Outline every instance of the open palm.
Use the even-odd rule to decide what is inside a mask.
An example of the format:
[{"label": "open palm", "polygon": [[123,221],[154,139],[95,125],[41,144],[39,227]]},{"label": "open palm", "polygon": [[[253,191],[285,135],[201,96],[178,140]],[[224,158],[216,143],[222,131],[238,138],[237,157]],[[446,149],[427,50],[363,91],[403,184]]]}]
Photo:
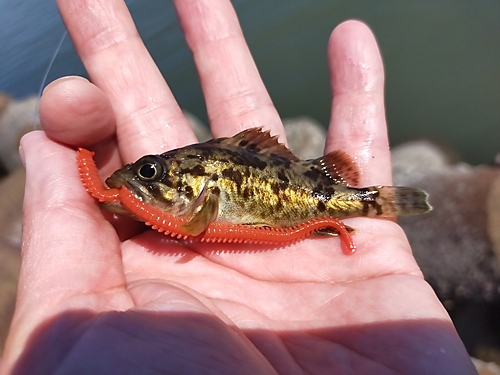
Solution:
[{"label": "open palm", "polygon": [[[145,154],[164,152],[196,141],[190,127],[141,41],[123,2],[116,0],[59,1],[59,7],[73,41],[94,83],[73,76],[52,83],[45,91],[39,107],[45,132],[33,132],[22,140],[22,153],[27,171],[22,268],[17,306],[0,373],[31,374],[329,374],[471,374],[475,371],[444,309],[423,279],[401,228],[393,221],[359,218],[345,221],[357,230],[354,238],[358,248],[354,256],[343,255],[338,238],[311,239],[279,249],[227,244],[182,243],[151,230],[141,231],[131,222],[105,216],[79,181],[74,148],[82,145],[95,150],[103,176]],[[230,136],[247,127],[262,126],[285,139],[281,121],[261,81],[228,0],[176,0],[175,5],[201,79],[214,136]],[[383,106],[383,67],[374,37],[365,25],[351,21],[338,26],[332,35],[328,49],[334,99],[326,150],[341,149],[352,155],[360,165],[362,185],[391,184],[390,160]]]}]

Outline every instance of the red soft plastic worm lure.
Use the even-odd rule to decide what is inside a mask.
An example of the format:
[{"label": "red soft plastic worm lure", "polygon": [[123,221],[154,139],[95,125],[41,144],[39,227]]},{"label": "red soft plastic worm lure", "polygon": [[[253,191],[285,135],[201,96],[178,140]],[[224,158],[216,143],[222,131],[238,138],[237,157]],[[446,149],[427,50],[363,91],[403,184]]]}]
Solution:
[{"label": "red soft plastic worm lure", "polygon": [[211,222],[203,233],[197,236],[192,236],[182,230],[182,225],[186,223],[183,219],[170,214],[144,202],[124,186],[118,189],[114,188],[106,188],[99,176],[97,167],[93,159],[94,152],[79,147],[77,154],[77,162],[81,179],[84,186],[90,194],[101,202],[118,202],[128,211],[156,230],[172,237],[185,240],[190,239],[198,240],[202,242],[266,244],[271,245],[285,245],[300,241],[317,231],[328,228],[334,228],[338,233],[344,245],[344,253],[349,254],[355,253],[356,247],[351,235],[344,224],[336,218],[319,218],[307,221],[296,226],[285,228],[276,228],[228,223],[224,222]]},{"label": "red soft plastic worm lure", "polygon": [[120,189],[112,189],[104,187],[103,183],[98,173],[98,170],[93,157],[95,153],[80,147],[77,152],[77,163],[81,180],[87,191],[95,198],[102,202],[106,202],[110,203],[115,202],[120,202],[119,195],[120,197]]}]

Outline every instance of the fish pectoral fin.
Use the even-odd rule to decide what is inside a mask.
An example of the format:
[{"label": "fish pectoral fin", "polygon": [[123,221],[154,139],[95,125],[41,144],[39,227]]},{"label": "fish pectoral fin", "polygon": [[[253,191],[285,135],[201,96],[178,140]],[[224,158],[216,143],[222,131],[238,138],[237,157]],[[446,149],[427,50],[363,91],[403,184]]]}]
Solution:
[{"label": "fish pectoral fin", "polygon": [[200,235],[204,231],[205,231],[209,224],[217,219],[219,206],[219,196],[215,194],[208,190],[206,193],[205,200],[200,210],[191,217],[188,222],[182,225],[181,228],[191,236],[196,236]]},{"label": "fish pectoral fin", "polygon": [[141,221],[141,219],[134,215],[129,211],[122,206],[119,202],[103,202],[99,204],[100,207],[112,213],[130,217],[135,219]]},{"label": "fish pectoral fin", "polygon": [[[328,227],[326,228],[325,228],[317,230],[313,233],[314,235],[323,236],[339,236],[340,233],[339,232],[336,228],[332,227]],[[346,225],[345,227],[347,231],[351,234],[355,233],[355,229]]]}]

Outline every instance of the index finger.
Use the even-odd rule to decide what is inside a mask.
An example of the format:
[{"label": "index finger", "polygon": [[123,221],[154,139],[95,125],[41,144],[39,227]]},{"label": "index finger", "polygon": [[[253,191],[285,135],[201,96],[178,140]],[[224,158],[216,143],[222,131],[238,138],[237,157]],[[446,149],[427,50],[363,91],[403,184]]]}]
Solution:
[{"label": "index finger", "polygon": [[168,86],[140,38],[125,2],[120,0],[77,0],[73,1],[57,0],[58,7],[76,49],[93,83],[101,89],[108,97],[114,110],[117,124],[117,136],[122,156],[125,162],[130,162],[147,153],[160,152],[194,142],[196,138]]}]

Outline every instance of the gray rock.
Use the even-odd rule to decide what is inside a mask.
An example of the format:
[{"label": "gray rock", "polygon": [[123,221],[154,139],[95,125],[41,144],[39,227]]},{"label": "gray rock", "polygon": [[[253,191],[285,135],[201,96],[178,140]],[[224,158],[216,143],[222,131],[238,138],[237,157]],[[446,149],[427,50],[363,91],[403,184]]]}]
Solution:
[{"label": "gray rock", "polygon": [[492,167],[473,167],[464,163],[456,163],[440,148],[428,142],[412,142],[395,148],[392,154],[394,179],[396,185],[420,187],[429,193],[429,200],[434,209],[430,213],[420,216],[399,218],[398,222],[406,232],[416,259],[426,278],[434,288],[441,299],[487,301],[500,300],[500,235],[498,230],[500,223],[500,170]]},{"label": "gray rock", "polygon": [[490,362],[485,362],[475,358],[471,358],[472,361],[475,366],[477,371],[478,371],[478,375],[500,375],[500,366],[494,363]]},{"label": "gray rock", "polygon": [[212,136],[209,127],[203,123],[200,119],[193,114],[183,109],[183,113],[187,119],[193,130],[199,142],[204,142],[212,138]]},{"label": "gray rock", "polygon": [[40,129],[40,123],[38,115],[38,97],[34,96],[18,101],[13,100],[4,94],[0,94],[0,162],[7,171],[13,171],[21,166],[21,161],[18,152],[19,143],[22,136],[28,132],[36,129]]},{"label": "gray rock", "polygon": [[295,118],[284,119],[283,122],[290,148],[295,155],[301,159],[313,159],[323,155],[324,151],[326,136],[326,131],[324,127],[312,118],[306,117],[299,117]]},{"label": "gray rock", "polygon": [[20,168],[7,177],[0,180],[0,352],[3,350],[4,342],[7,335],[14,310],[16,297],[17,286],[21,257],[20,249],[21,245],[22,213],[22,207],[24,191],[25,172]]}]

